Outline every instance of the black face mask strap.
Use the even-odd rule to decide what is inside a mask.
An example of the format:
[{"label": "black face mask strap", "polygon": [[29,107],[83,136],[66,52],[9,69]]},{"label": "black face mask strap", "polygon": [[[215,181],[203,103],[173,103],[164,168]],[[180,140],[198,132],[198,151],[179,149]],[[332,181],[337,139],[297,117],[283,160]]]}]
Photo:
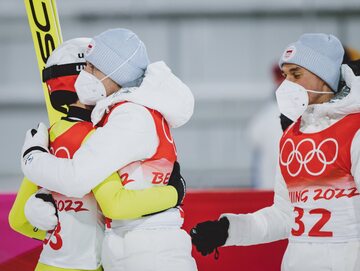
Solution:
[{"label": "black face mask strap", "polygon": [[47,80],[59,77],[64,76],[76,75],[80,73],[81,69],[82,71],[86,65],[86,62],[79,62],[77,63],[66,64],[60,65],[54,65],[47,68],[43,69],[42,74],[42,78],[43,82],[46,82]]}]

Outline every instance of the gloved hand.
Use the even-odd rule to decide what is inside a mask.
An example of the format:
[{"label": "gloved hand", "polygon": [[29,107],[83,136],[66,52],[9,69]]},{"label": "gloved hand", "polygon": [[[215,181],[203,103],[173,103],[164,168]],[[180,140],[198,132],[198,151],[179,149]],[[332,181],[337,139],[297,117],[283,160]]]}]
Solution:
[{"label": "gloved hand", "polygon": [[[129,95],[129,101],[145,105],[149,108],[162,108],[158,110],[165,118],[170,126],[170,127],[175,128],[182,126],[190,119],[193,113],[195,100],[190,88],[174,75],[169,67],[164,62],[160,61],[159,62],[151,63],[147,68],[145,72],[145,76],[138,90]],[[152,99],[146,98],[145,92],[151,93]],[[181,97],[181,99],[174,99],[171,97]],[[170,112],[178,112],[174,115]],[[165,103],[161,102],[163,101],[168,101]],[[182,115],[178,115],[180,111]]]},{"label": "gloved hand", "polygon": [[179,206],[182,202],[185,196],[186,192],[186,183],[180,173],[180,166],[178,162],[176,161],[175,161],[172,173],[171,174],[168,184],[168,185],[173,186],[176,190],[178,194],[178,200],[176,206]]},{"label": "gloved hand", "polygon": [[[342,81],[346,83],[340,82],[339,87],[340,92],[335,96],[333,101],[328,103],[323,103],[321,107],[319,107],[317,111],[317,115],[324,116],[329,114],[334,115],[334,114],[341,115],[345,115],[357,113],[360,113],[360,61],[355,61],[348,64],[345,64],[341,66]],[[345,84],[349,89],[344,88]]]},{"label": "gloved hand", "polygon": [[[176,128],[185,124],[192,116],[194,108],[194,97],[189,87],[173,74],[169,67],[163,62],[161,61],[149,64],[145,72],[143,80],[139,87],[124,88],[107,97],[104,101],[98,102],[92,112],[91,120],[95,126],[102,118],[107,109],[111,106],[122,101],[127,101],[146,106],[149,108],[159,108],[159,112],[164,116],[168,123],[172,128]],[[148,100],[148,93],[151,93],[152,99]],[[173,99],[174,96],[182,98],[180,99]],[[171,112],[177,112],[177,114],[171,114]],[[168,103],[163,103],[164,99]],[[160,102],[162,106],[158,106]],[[180,111],[182,115],[178,115]]]},{"label": "gloved hand", "polygon": [[44,123],[39,123],[38,128],[36,129],[30,129],[26,132],[25,141],[22,150],[22,160],[22,166],[26,165],[27,163],[31,162],[32,158],[32,154],[38,152],[48,152],[48,143],[49,145],[48,130]]},{"label": "gloved hand", "polygon": [[[159,91],[160,87],[164,88],[163,83],[168,80],[168,77],[173,75],[168,67],[163,61],[149,64],[145,72],[143,80],[139,87],[135,87],[123,88],[102,100],[98,101],[92,111],[91,118],[93,124],[95,125],[99,123],[102,119],[106,112],[107,114],[110,108],[117,103],[124,101],[131,101],[139,104],[145,104],[151,108],[157,108],[149,106],[149,101],[143,103],[142,96],[143,91],[154,93]],[[172,88],[176,88],[175,84]]]},{"label": "gloved hand", "polygon": [[196,249],[204,256],[210,254],[217,248],[224,245],[228,237],[229,221],[226,217],[222,217],[221,219],[213,221],[207,221],[197,224],[190,232],[190,237],[191,235],[193,245],[195,245]]},{"label": "gloved hand", "polygon": [[353,61],[346,64],[341,65],[341,74],[347,86],[351,89],[355,86],[355,83],[358,87],[360,84],[360,60],[356,61]]},{"label": "gloved hand", "polygon": [[347,86],[351,89],[352,89],[352,85],[356,78],[356,77],[352,70],[347,64],[343,64],[342,66],[341,64],[341,73],[344,80]]},{"label": "gloved hand", "polygon": [[30,224],[39,229],[47,231],[52,230],[55,228],[58,222],[58,215],[56,205],[54,200],[52,196],[48,190],[44,189],[40,189],[37,193],[33,194],[27,201],[25,205],[24,212],[25,210],[25,215]]}]

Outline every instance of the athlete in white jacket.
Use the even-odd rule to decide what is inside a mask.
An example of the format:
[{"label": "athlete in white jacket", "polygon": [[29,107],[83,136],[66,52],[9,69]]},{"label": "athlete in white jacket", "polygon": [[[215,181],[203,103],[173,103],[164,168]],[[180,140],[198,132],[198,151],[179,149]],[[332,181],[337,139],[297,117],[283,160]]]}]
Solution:
[{"label": "athlete in white jacket", "polygon": [[[194,105],[194,98],[189,88],[177,78],[163,62],[159,62],[148,65],[146,50],[142,42],[132,32],[131,40],[135,40],[134,51],[127,53],[131,56],[121,56],[121,46],[119,55],[113,54],[104,48],[104,40],[96,36],[91,42],[85,56],[89,64],[80,74],[75,86],[80,100],[84,104],[93,104],[106,96],[116,93],[100,104],[101,110],[94,108],[92,117],[96,123],[101,119],[99,111],[104,114],[104,103],[110,106],[114,103],[122,101],[130,102],[113,110],[106,125],[97,129],[90,139],[77,151],[71,160],[57,158],[49,153],[36,150],[28,153],[26,159],[22,159],[22,170],[27,177],[39,185],[68,196],[82,197],[113,172],[134,161],[150,158],[156,151],[158,144],[158,139],[154,123],[150,113],[145,107],[154,109],[161,113],[172,128],[176,128],[185,124],[192,117]],[[47,132],[43,129],[34,137],[26,141],[24,145],[24,151],[33,146],[48,147]],[[106,39],[115,34],[116,29],[107,31]],[[95,88],[103,83],[105,89],[99,91]],[[138,86],[138,81],[144,78],[139,88],[125,88]],[[89,68],[95,61],[99,69]],[[95,87],[91,83],[98,77],[102,79],[95,82]],[[123,87],[119,91],[119,85]],[[116,45],[116,41],[111,41]],[[113,55],[117,56],[116,60]]]},{"label": "athlete in white jacket", "polygon": [[243,246],[270,242],[288,238],[289,242],[282,264],[282,270],[290,271],[304,270],[308,271],[331,270],[358,270],[360,262],[360,195],[358,191],[360,180],[360,77],[355,77],[348,65],[343,67],[343,76],[350,90],[344,88],[337,93],[343,50],[341,44],[337,38],[331,35],[319,34],[304,34],[298,41],[288,46],[280,59],[280,66],[286,79],[276,92],[281,113],[295,121],[285,132],[280,142],[279,163],[276,178],[274,205],[249,214],[223,214],[218,221],[207,221],[199,224],[191,230],[192,241],[203,255],[207,255],[220,246]]},{"label": "athlete in white jacket", "polygon": [[[119,170],[125,187],[132,189],[143,189],[151,186],[166,185],[176,156],[176,149],[168,125],[173,128],[180,127],[188,121],[193,113],[194,99],[190,89],[175,76],[163,61],[149,65],[145,47],[135,34],[125,29],[111,29],[94,37],[85,53],[86,67],[80,74],[74,86],[81,103],[91,105],[97,103],[92,113],[92,122],[101,125],[74,155],[72,160],[57,158],[48,152],[48,132],[40,126],[35,135],[27,137],[23,148],[22,168],[25,175],[35,183],[50,190],[72,197],[82,197],[113,172]],[[183,221],[181,210],[174,208],[167,211],[136,220],[124,221],[108,221],[102,257],[104,270],[196,270],[196,264],[191,255],[191,244],[189,236],[181,228]]]}]

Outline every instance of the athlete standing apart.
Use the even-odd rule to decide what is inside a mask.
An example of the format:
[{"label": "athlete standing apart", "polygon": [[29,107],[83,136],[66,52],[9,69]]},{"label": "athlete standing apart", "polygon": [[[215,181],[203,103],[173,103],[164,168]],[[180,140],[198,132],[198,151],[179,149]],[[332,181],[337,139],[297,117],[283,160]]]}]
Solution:
[{"label": "athlete standing apart", "polygon": [[288,238],[289,243],[282,262],[282,270],[305,270],[309,271],[330,270],[358,270],[360,263],[360,195],[358,191],[360,179],[360,78],[356,78],[348,66],[342,66],[342,74],[349,88],[338,89],[341,67],[344,51],[340,42],[334,35],[316,34],[303,34],[297,41],[286,48],[279,63],[286,80],[280,85],[276,93],[280,112],[290,119],[296,121],[284,132],[279,145],[279,163],[276,181],[274,201],[273,205],[250,214],[223,214],[218,221],[209,221],[198,224],[192,231],[192,241],[203,255],[207,255],[219,246],[246,245],[265,243]]}]

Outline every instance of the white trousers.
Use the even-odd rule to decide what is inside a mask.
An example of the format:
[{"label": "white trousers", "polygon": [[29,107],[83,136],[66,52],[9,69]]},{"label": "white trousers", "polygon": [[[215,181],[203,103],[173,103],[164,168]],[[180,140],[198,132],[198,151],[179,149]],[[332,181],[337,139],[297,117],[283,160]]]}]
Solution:
[{"label": "white trousers", "polygon": [[179,228],[167,228],[165,229],[142,229],[129,231],[122,234],[111,230],[106,232],[103,244],[102,253],[102,263],[105,271],[197,271],[196,263],[191,254],[192,246],[190,236],[183,230]]},{"label": "white trousers", "polygon": [[355,241],[340,243],[313,243],[291,242],[290,240],[288,246],[283,258],[281,270],[285,271],[351,271],[360,270],[360,241]]}]

